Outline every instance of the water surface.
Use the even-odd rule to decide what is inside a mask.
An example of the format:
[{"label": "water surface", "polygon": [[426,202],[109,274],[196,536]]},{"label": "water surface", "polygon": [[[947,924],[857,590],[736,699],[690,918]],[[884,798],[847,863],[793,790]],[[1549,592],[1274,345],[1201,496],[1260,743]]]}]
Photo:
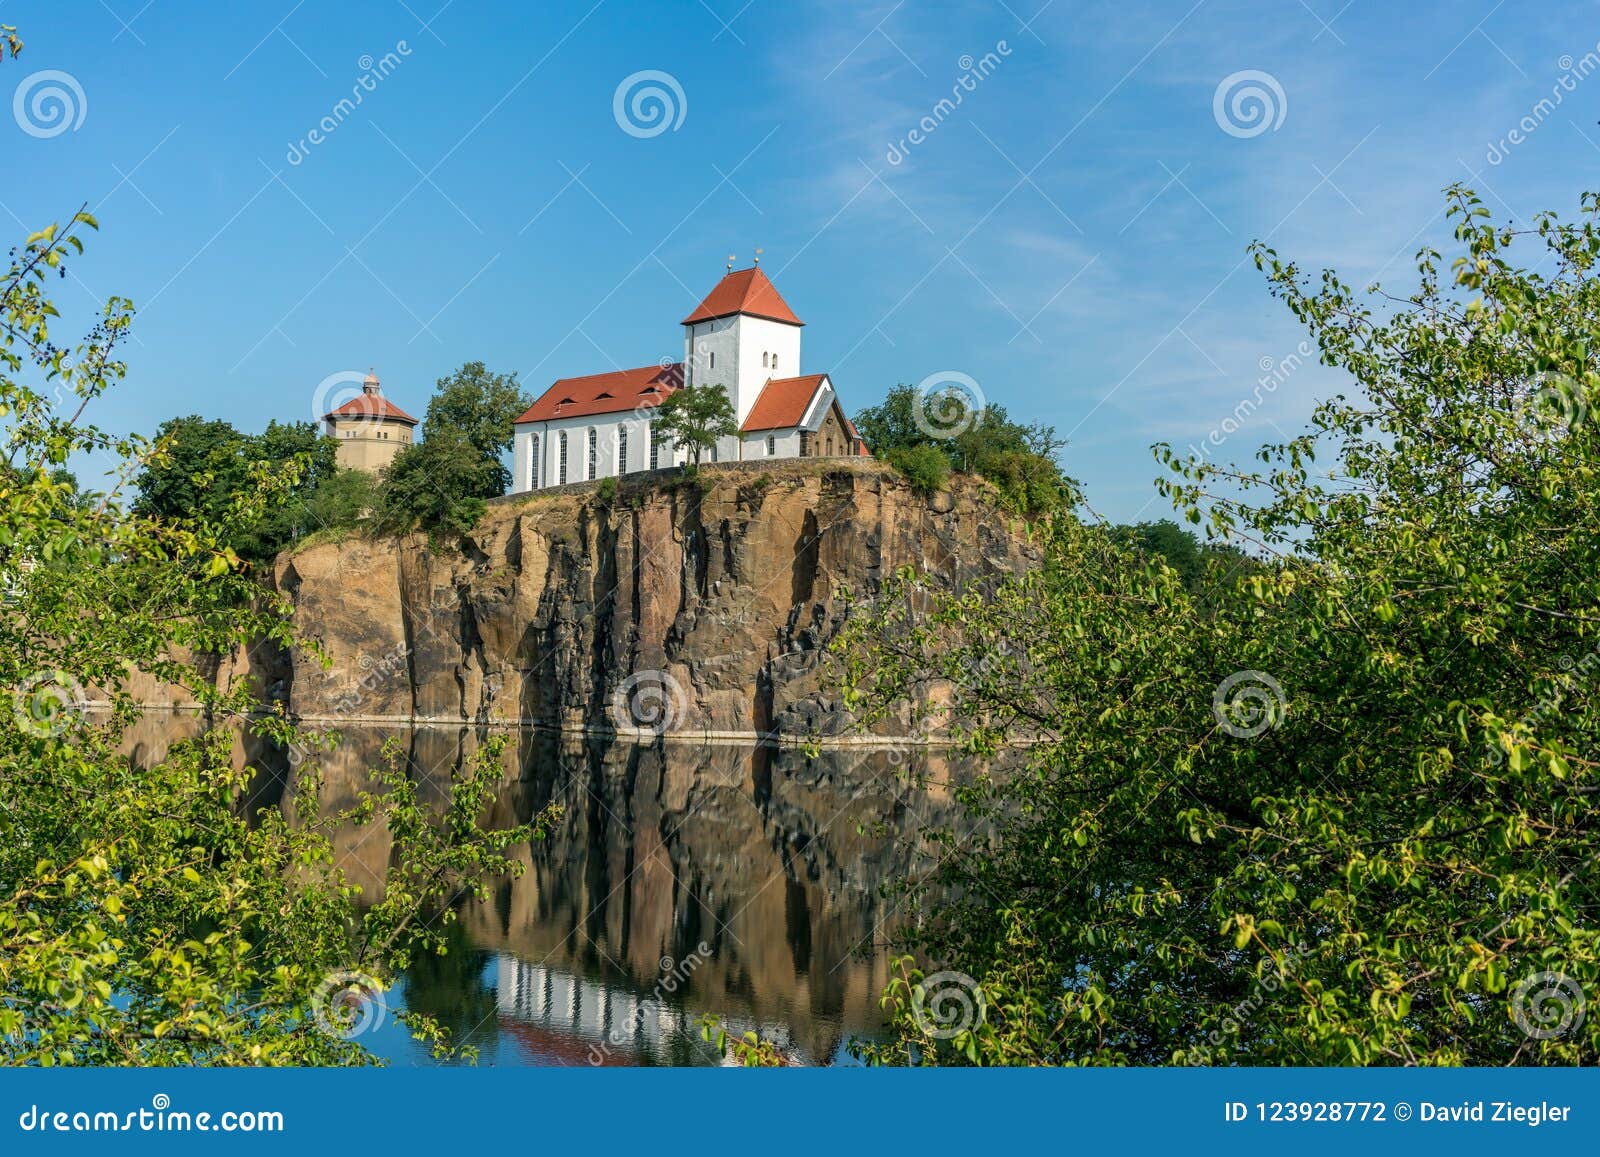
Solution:
[{"label": "water surface", "polygon": [[[759,747],[652,744],[513,731],[492,821],[505,826],[526,821],[553,800],[566,810],[550,838],[511,851],[525,871],[495,884],[487,901],[462,900],[446,956],[420,959],[385,1000],[427,1012],[480,1053],[480,1063],[510,1065],[645,1065],[718,1063],[698,1032],[701,1015],[716,1014],[736,1033],[755,1028],[802,1064],[848,1061],[848,1041],[880,1032],[878,998],[887,979],[887,941],[903,919],[897,899],[881,887],[931,866],[915,831],[948,816],[949,803],[940,790],[910,786],[906,772],[926,770],[927,754],[882,749],[805,752]],[[396,742],[423,799],[443,800],[452,776],[484,738],[478,728],[344,728],[337,751],[319,756],[329,811],[354,803],[387,740]],[[394,849],[380,825],[337,832],[338,863],[376,901]],[[172,738],[198,729],[193,718],[149,716],[128,739],[136,757],[156,758]],[[361,1041],[398,1064],[435,1063],[391,1016]],[[246,740],[239,756],[263,767],[264,793],[294,780],[300,759]]]}]

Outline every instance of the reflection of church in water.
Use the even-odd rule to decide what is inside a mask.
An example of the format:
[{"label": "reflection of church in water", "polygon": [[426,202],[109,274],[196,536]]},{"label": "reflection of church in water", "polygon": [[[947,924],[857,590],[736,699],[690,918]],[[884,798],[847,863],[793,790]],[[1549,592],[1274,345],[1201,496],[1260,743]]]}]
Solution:
[{"label": "reflection of church in water", "polygon": [[[544,1063],[625,1067],[641,1063],[719,1063],[713,1048],[700,1039],[700,1012],[675,1004],[668,995],[655,996],[579,976],[561,969],[500,954],[496,963],[498,1029],[534,1058]],[[782,1046],[797,1061],[806,1061],[787,1042],[787,1029],[778,1025],[759,1025],[736,1018],[724,1018],[731,1036],[753,1029]]]},{"label": "reflection of church in water", "polygon": [[[875,945],[892,934],[897,913],[876,890],[878,881],[908,875],[918,850],[900,831],[905,815],[890,765],[866,755],[693,744],[636,745],[542,736],[529,738],[495,815],[498,823],[524,822],[553,800],[565,808],[562,822],[549,838],[518,852],[526,868],[483,899],[463,902],[458,926],[474,946],[491,954],[481,979],[494,1004],[495,1063],[630,1064],[716,1064],[713,1048],[700,1038],[701,1017],[716,1014],[733,1036],[756,1030],[800,1063],[836,1063],[850,1037],[872,1034],[882,1022],[878,999],[887,981],[887,962]],[[421,766],[439,766],[445,753],[426,746],[416,752]],[[917,798],[919,815],[934,815],[939,804]]]},{"label": "reflection of church in water", "polygon": [[[877,885],[928,871],[936,861],[911,837],[910,823],[951,820],[950,801],[900,779],[950,781],[952,768],[931,752],[890,764],[887,754],[662,743],[647,746],[529,733],[508,761],[491,817],[498,826],[526,823],[551,801],[563,805],[563,818],[547,839],[514,850],[525,871],[501,879],[488,897],[462,899],[450,959],[466,970],[413,968],[404,980],[406,1004],[441,1016],[492,1064],[717,1064],[712,1047],[700,1039],[700,1017],[715,1013],[732,1036],[755,1030],[800,1064],[839,1062],[851,1037],[871,1036],[882,1023],[879,998],[889,980],[885,944],[899,916]],[[351,728],[320,761],[327,809],[341,808],[367,787],[389,744],[399,744],[421,799],[440,806],[483,735],[467,728]],[[396,850],[383,830],[346,822],[329,832],[340,869],[377,901]],[[165,758],[172,740],[191,738],[206,726],[197,714],[145,716],[124,735],[124,753],[137,768]],[[262,768],[261,802],[275,802],[304,764],[241,728],[234,759]]]}]

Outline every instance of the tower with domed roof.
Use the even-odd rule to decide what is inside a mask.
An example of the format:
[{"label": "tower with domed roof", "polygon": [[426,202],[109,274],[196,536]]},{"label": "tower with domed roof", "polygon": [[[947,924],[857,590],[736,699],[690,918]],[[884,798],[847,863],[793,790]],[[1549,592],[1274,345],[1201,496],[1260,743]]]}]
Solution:
[{"label": "tower with domed roof", "polygon": [[326,435],[338,440],[336,462],[340,469],[358,469],[376,473],[389,464],[402,449],[412,443],[417,420],[383,396],[378,377],[370,370],[363,380],[362,393],[323,415]]}]

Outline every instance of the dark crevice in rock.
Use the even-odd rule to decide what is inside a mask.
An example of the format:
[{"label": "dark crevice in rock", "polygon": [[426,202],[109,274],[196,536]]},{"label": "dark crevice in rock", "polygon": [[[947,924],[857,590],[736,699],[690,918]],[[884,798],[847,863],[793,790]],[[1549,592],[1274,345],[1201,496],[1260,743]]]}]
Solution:
[{"label": "dark crevice in rock", "polygon": [[807,509],[804,514],[799,535],[795,543],[791,574],[791,606],[797,609],[812,599],[818,574],[820,554],[820,536],[815,510]]}]

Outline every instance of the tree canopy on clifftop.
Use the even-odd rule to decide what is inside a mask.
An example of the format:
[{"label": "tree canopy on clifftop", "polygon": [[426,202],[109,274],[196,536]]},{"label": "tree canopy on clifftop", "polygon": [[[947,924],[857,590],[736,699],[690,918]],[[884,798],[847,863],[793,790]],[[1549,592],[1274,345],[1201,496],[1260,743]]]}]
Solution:
[{"label": "tree canopy on clifftop", "polygon": [[1000,404],[980,405],[954,391],[930,396],[913,385],[901,384],[892,388],[882,403],[859,411],[852,421],[873,454],[901,470],[921,489],[936,489],[951,470],[980,476],[994,485],[1005,508],[1032,515],[1068,508],[1075,503],[1076,487],[1059,466],[1058,455],[1065,445],[1050,425],[1014,423]]}]

